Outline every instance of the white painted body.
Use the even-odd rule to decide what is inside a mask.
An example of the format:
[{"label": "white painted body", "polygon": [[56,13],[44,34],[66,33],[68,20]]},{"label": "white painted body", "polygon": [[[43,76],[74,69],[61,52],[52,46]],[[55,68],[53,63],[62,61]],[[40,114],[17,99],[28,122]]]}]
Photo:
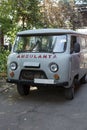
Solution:
[{"label": "white painted body", "polygon": [[[78,78],[79,81],[87,72],[87,49],[82,47],[80,51],[81,52],[75,53],[74,52],[72,53],[70,52],[71,44],[71,38],[72,36],[76,36],[77,38],[78,43],[79,41],[80,46],[82,46],[80,37],[84,37],[84,35],[75,32],[75,31],[60,29],[38,29],[36,30],[31,30],[23,31],[18,33],[17,36],[25,36],[25,37],[29,35],[29,36],[44,35],[57,35],[62,34],[67,35],[67,43],[65,51],[61,53],[55,52],[33,52],[22,52],[18,53],[14,51],[14,47],[15,45],[14,43],[13,48],[8,58],[8,64],[7,62],[8,70],[8,81],[13,83],[24,82],[34,86],[43,85],[47,85],[62,86],[66,88],[69,88],[71,85],[75,77],[79,77]],[[49,68],[49,66],[51,63],[55,63],[58,65],[58,69],[56,72],[52,72]],[[23,79],[23,76],[20,80],[20,76],[23,70],[27,72],[27,71],[29,71],[29,75],[26,73],[24,74],[30,79]],[[9,67],[12,62],[16,62],[17,64],[17,69],[13,70]],[[46,77],[45,78],[42,74],[42,78],[41,75],[37,72],[42,72],[42,71],[44,72]],[[14,74],[14,76],[9,75],[12,71]],[[56,74],[58,77],[57,79],[53,77],[55,77]],[[33,74],[34,76],[35,77],[31,78]],[[86,40],[86,36],[85,34],[85,38]],[[28,76],[30,75],[30,77],[28,77]],[[56,46],[56,48],[55,51],[57,48]]]}]

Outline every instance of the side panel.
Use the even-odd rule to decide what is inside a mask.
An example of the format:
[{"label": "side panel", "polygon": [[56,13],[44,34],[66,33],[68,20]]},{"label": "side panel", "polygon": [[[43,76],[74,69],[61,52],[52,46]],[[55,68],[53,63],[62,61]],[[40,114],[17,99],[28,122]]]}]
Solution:
[{"label": "side panel", "polygon": [[79,79],[81,79],[86,73],[87,75],[87,37],[81,36],[80,39],[81,50],[80,55],[80,74]]},{"label": "side panel", "polygon": [[[80,80],[87,72],[87,38],[83,35],[71,35],[71,44],[70,42],[71,46],[70,49],[71,57],[70,62],[71,60],[71,83],[76,75],[77,77],[78,75],[78,80]],[[75,53],[74,50],[74,45],[75,43],[79,43],[80,45],[80,52],[79,53]]]},{"label": "side panel", "polygon": [[78,76],[79,78],[80,66],[80,52],[76,53],[75,54],[74,47],[76,43],[79,43],[78,39],[79,41],[78,35],[74,35],[76,34],[70,36],[70,69],[69,73],[70,81],[69,87],[70,87],[73,81],[75,76]]}]

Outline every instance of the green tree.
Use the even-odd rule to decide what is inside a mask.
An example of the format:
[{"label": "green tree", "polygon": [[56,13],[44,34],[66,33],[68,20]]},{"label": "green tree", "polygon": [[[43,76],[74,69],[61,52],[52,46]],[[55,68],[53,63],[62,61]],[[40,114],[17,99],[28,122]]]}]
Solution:
[{"label": "green tree", "polygon": [[39,0],[21,0],[23,1],[18,0],[12,1],[14,0],[0,0],[0,25],[4,33],[7,33],[8,31],[12,31],[13,28],[17,28],[22,30],[23,28],[23,31],[26,27],[26,29],[30,28],[29,29],[34,27],[38,28],[37,27],[41,26],[41,19],[40,6],[39,6],[40,4]]},{"label": "green tree", "polygon": [[28,29],[32,29],[33,27],[37,28],[42,26],[41,19],[40,7],[40,3],[39,0],[21,0],[23,1],[18,0],[12,1],[14,0],[0,0],[0,27],[3,33],[3,35],[7,34],[10,37],[11,41],[12,42],[13,42],[16,32],[20,30]]},{"label": "green tree", "polygon": [[4,77],[3,73],[4,74],[6,75],[7,67],[7,58],[9,54],[9,51],[5,50],[2,46],[0,49],[0,77],[2,77],[2,74]]},{"label": "green tree", "polygon": [[1,0],[0,0],[0,26],[3,31],[4,34],[8,32],[10,28],[14,27],[13,26],[12,23],[12,19],[10,14],[12,7],[11,9],[11,4],[7,2],[9,1]]},{"label": "green tree", "polygon": [[[40,4],[39,0],[25,0],[19,1],[21,0],[14,0],[16,1],[12,1],[12,5],[11,5],[14,9],[12,13],[13,20],[16,24],[17,22],[17,24],[20,28],[24,30],[25,29],[32,29],[33,27],[37,27],[35,28],[39,27],[41,22],[40,19],[41,16],[39,4]],[[12,0],[8,0],[10,1]]]}]

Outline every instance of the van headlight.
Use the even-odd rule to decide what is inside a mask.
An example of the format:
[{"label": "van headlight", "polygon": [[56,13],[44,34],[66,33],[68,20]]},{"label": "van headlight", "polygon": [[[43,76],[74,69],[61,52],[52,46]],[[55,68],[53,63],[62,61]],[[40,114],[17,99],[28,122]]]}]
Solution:
[{"label": "van headlight", "polygon": [[58,65],[55,63],[51,63],[49,66],[50,70],[53,72],[57,72],[58,70]]},{"label": "van headlight", "polygon": [[16,62],[12,62],[11,64],[10,62],[10,69],[12,70],[16,70],[17,68],[17,63]]}]

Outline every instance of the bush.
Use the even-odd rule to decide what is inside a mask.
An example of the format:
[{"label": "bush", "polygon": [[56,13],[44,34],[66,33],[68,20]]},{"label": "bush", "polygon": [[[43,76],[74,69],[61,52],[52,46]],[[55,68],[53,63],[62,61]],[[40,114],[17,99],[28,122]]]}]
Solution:
[{"label": "bush", "polygon": [[0,77],[3,77],[4,73],[5,75],[7,71],[7,58],[9,54],[9,51],[7,50],[3,47],[1,47],[0,50]]}]

